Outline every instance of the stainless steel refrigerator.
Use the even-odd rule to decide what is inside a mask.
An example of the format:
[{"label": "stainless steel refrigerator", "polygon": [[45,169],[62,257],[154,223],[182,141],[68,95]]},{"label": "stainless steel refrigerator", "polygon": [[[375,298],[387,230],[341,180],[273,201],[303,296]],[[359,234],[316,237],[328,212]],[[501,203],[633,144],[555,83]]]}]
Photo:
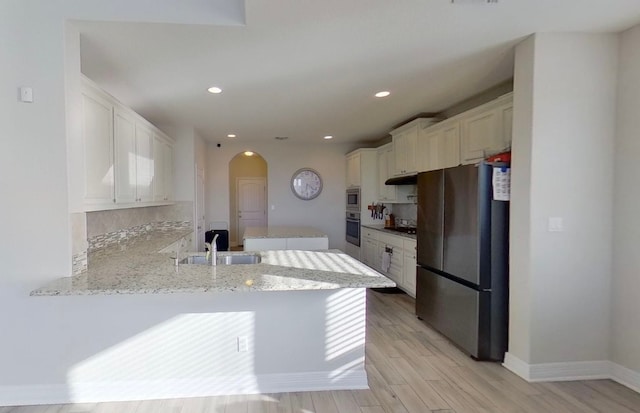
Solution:
[{"label": "stainless steel refrigerator", "polygon": [[508,230],[509,202],[493,200],[492,187],[493,166],[483,162],[479,165],[469,165],[418,174],[417,258],[418,264],[416,302],[416,313],[418,317],[433,327],[474,358],[481,360],[503,360],[508,338]]}]

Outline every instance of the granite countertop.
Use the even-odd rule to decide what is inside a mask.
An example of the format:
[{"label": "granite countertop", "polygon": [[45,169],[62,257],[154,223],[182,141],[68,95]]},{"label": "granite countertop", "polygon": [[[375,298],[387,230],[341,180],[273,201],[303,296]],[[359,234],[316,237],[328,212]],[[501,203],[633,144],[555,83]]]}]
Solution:
[{"label": "granite countertop", "polygon": [[394,235],[403,237],[415,240],[417,240],[417,235],[415,234],[410,234],[392,229],[386,228],[385,229],[383,225],[366,225],[364,224],[360,226],[367,228],[376,230]]},{"label": "granite countertop", "polygon": [[[189,233],[184,231],[157,231],[90,254],[88,272],[75,276],[62,278],[31,292],[32,296],[139,294],[272,291],[314,290],[346,288],[373,288],[393,287],[396,283],[339,250],[305,251],[296,250],[243,252],[219,252],[218,256],[238,254],[253,254],[261,256],[261,264],[222,265],[214,266],[182,264],[176,267],[171,259],[172,253],[157,252]],[[204,255],[204,253],[192,253],[183,255]]]},{"label": "granite countertop", "polygon": [[300,226],[271,226],[267,227],[250,227],[245,229],[243,239],[272,238],[327,238],[327,235],[321,231],[312,227]]}]

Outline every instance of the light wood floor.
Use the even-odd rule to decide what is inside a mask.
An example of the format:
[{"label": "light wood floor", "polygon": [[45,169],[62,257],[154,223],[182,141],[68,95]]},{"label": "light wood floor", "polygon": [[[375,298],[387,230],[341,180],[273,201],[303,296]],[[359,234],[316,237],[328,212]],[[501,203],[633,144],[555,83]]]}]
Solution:
[{"label": "light wood floor", "polygon": [[293,393],[162,400],[135,402],[13,407],[0,408],[0,413],[90,413],[151,413],[160,412],[183,413],[279,412],[286,413],[414,413],[516,413],[640,413],[640,395],[610,380],[530,384],[495,363],[482,363],[471,360],[438,334],[416,319],[413,313],[414,300],[403,294],[382,294],[369,291],[368,296],[367,362],[370,390]]}]

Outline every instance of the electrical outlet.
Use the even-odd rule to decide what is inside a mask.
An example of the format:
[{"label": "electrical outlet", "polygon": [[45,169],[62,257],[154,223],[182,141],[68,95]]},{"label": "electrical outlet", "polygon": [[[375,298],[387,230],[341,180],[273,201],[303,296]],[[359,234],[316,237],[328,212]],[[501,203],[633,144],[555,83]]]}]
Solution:
[{"label": "electrical outlet", "polygon": [[551,232],[563,232],[564,229],[563,224],[563,218],[561,217],[549,217],[548,222],[548,231]]},{"label": "electrical outlet", "polygon": [[237,337],[237,351],[240,352],[247,352],[248,350],[248,338],[245,336],[241,336]]}]

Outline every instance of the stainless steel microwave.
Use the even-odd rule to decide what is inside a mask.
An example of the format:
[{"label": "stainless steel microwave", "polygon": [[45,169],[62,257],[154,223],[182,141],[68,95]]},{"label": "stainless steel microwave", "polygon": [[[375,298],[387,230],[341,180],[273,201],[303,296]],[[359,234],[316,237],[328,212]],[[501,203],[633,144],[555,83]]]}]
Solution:
[{"label": "stainless steel microwave", "polygon": [[346,210],[351,211],[360,212],[361,203],[360,188],[349,188],[346,192]]}]

